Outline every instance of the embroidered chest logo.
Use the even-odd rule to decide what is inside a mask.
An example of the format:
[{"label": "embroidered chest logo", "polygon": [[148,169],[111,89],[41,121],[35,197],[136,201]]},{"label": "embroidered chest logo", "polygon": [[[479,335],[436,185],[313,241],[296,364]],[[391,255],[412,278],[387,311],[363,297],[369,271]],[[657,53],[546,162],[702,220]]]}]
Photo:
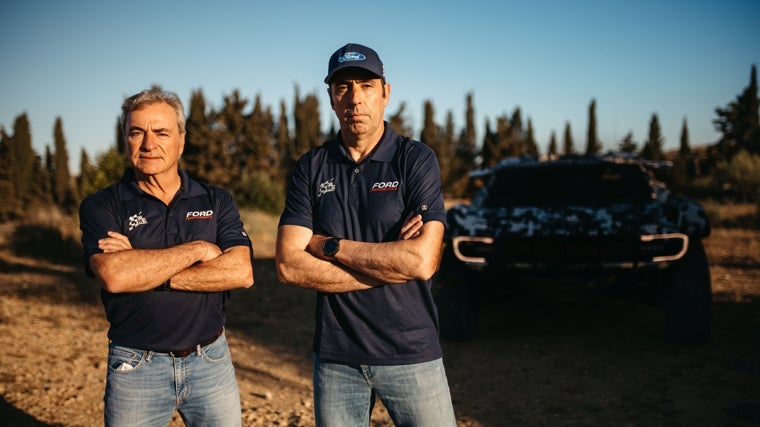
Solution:
[{"label": "embroidered chest logo", "polygon": [[142,216],[141,210],[138,214],[132,215],[128,218],[129,224],[129,231],[131,231],[141,225],[143,225],[147,224],[147,220]]},{"label": "embroidered chest logo", "polygon": [[185,219],[188,220],[207,220],[213,218],[213,210],[206,210],[204,211],[187,211]]},{"label": "embroidered chest logo", "polygon": [[319,189],[317,194],[317,198],[319,198],[323,195],[329,192],[334,192],[336,189],[334,182],[334,178],[332,178],[324,182],[319,185]]},{"label": "embroidered chest logo", "polygon": [[399,181],[390,181],[386,182],[376,182],[371,186],[370,192],[396,191],[398,190],[399,185]]}]

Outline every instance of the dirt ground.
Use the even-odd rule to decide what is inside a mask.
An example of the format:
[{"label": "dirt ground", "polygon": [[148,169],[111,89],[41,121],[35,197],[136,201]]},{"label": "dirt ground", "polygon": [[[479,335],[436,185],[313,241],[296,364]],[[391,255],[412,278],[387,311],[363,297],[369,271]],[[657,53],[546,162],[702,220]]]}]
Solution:
[{"label": "dirt ground", "polygon": [[[445,361],[459,426],[760,426],[760,232],[717,228],[706,242],[714,289],[714,337],[707,346],[679,347],[663,343],[661,310],[639,301],[583,292],[503,292],[490,296],[484,306],[478,338],[470,342],[444,342]],[[95,285],[77,266],[56,264],[15,256],[3,250],[0,261],[0,424],[18,426],[102,426],[102,401],[106,364],[106,323]],[[311,340],[314,294],[277,283],[270,249],[257,250],[255,288],[234,292],[227,329],[240,386],[244,426],[313,426],[311,395]],[[374,410],[372,426],[392,425],[381,405]],[[177,416],[170,425],[182,425]]]}]

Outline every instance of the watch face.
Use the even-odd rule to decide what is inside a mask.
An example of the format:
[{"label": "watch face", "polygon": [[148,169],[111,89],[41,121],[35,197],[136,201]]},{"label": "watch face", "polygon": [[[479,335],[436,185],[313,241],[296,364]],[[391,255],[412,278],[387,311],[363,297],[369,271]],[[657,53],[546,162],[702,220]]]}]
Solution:
[{"label": "watch face", "polygon": [[339,243],[337,239],[333,238],[331,238],[326,241],[323,246],[323,251],[326,256],[332,256],[336,254],[338,252],[339,248]]}]

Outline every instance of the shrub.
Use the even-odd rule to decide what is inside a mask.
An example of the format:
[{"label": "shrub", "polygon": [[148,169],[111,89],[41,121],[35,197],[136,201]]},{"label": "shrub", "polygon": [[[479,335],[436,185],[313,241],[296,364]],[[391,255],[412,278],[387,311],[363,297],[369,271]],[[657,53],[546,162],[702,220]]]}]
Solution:
[{"label": "shrub", "polygon": [[58,263],[72,264],[81,263],[82,250],[80,239],[80,234],[73,217],[62,214],[58,208],[51,206],[35,206],[26,214],[25,218],[15,229],[10,239],[10,250],[17,255],[32,257]]},{"label": "shrub", "polygon": [[233,193],[236,201],[239,207],[253,208],[259,210],[270,213],[280,213],[284,207],[285,199],[285,193],[283,185],[271,178],[268,173],[262,172],[253,172],[242,176]]}]

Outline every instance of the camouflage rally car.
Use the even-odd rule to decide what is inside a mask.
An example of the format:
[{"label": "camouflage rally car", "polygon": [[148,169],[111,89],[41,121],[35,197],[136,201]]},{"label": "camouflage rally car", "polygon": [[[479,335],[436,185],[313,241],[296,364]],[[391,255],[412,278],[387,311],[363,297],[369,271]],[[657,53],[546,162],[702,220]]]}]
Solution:
[{"label": "camouflage rally car", "polygon": [[651,173],[656,168],[667,167],[669,163],[646,161],[629,155],[611,155],[563,156],[555,160],[541,161],[531,158],[509,158],[488,169],[471,172],[470,177],[483,184],[469,204],[457,204],[447,211],[448,226],[441,266],[434,280],[440,315],[442,337],[449,339],[469,339],[477,332],[479,290],[486,286],[508,286],[524,273],[548,273],[564,276],[605,277],[608,284],[634,283],[636,287],[652,291],[664,308],[666,339],[680,343],[701,343],[709,338],[712,311],[710,278],[707,259],[701,240],[710,234],[710,226],[703,207],[688,198],[675,196]]}]

